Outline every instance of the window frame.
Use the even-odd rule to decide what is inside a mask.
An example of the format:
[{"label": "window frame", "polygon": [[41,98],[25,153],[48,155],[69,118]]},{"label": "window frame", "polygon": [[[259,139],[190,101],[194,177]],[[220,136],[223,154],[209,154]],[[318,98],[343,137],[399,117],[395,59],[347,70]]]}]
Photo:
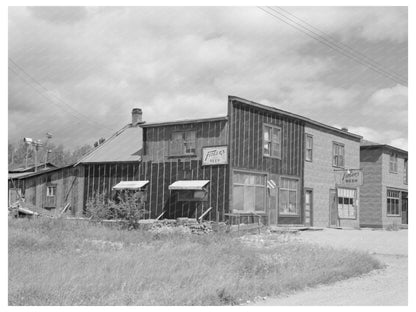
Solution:
[{"label": "window frame", "polygon": [[[345,145],[341,143],[333,141],[332,150],[332,166],[338,168],[345,168]],[[337,147],[342,148],[342,155],[339,154],[335,154],[336,148]],[[342,165],[339,164],[339,156],[342,156]],[[337,162],[335,162],[335,159],[337,159]],[[335,158],[336,157],[338,158]]]},{"label": "window frame", "polygon": [[[305,134],[305,161],[309,162],[313,162],[313,135],[306,133]],[[309,149],[308,146],[308,139],[311,139],[311,146]],[[310,159],[308,159],[308,152],[310,149]]]},{"label": "window frame", "polygon": [[[344,187],[338,187],[336,191],[337,205],[338,217],[339,219],[350,220],[357,220],[358,208],[357,201],[358,191],[356,188]],[[338,205],[340,205],[339,200],[340,202],[340,198],[342,198],[342,206],[347,205],[352,206],[354,210],[354,216],[352,216],[348,215],[347,217],[343,216],[341,217],[339,214],[339,209]],[[338,194],[338,190],[340,189],[346,190],[350,190],[354,191],[354,197],[340,197]],[[348,203],[345,203],[345,199],[348,199]],[[350,203],[351,198],[352,199],[352,203]]]},{"label": "window frame", "polygon": [[389,173],[392,173],[397,174],[398,172],[398,157],[397,153],[391,152],[389,156]]},{"label": "window frame", "polygon": [[405,158],[404,161],[404,170],[403,183],[406,185],[408,185],[408,159]]},{"label": "window frame", "polygon": [[[285,176],[281,176],[279,180],[278,197],[278,216],[287,217],[299,217],[301,214],[301,208],[300,197],[299,197],[301,192],[300,187],[300,179],[295,177]],[[294,189],[286,188],[282,187],[284,179],[296,181],[297,182],[296,195],[296,213],[289,213],[281,212],[281,205],[280,207],[282,195],[281,197],[281,193],[283,191],[288,191],[288,199],[290,204],[290,192],[295,190]]]},{"label": "window frame", "polygon": [[[185,130],[176,130],[171,132],[171,135],[169,143],[169,157],[177,157],[192,156],[196,156],[197,154],[197,135],[196,137],[197,132],[196,129],[189,129]],[[175,153],[173,151],[175,148],[173,148],[174,144],[178,144],[177,141],[180,142],[181,152]],[[189,153],[186,152],[187,148],[186,146],[190,143],[194,144],[194,152]],[[186,133],[194,133],[194,138],[193,142],[191,140],[186,140]],[[174,140],[173,138],[175,134],[180,134],[178,133],[182,134],[182,139],[180,140]],[[177,147],[178,151],[180,147]]]},{"label": "window frame", "polygon": [[[51,184],[46,186],[46,197],[54,197],[56,196],[56,192],[57,188],[56,184]],[[53,194],[51,195],[52,192],[49,190],[52,190],[53,188]]]},{"label": "window frame", "polygon": [[[386,191],[386,216],[389,217],[400,217],[401,215],[401,191],[393,189],[387,188]],[[397,214],[389,212],[389,199],[392,200],[396,201],[397,199]],[[398,197],[390,196],[389,197],[389,192],[393,192],[398,194]]]},{"label": "window frame", "polygon": [[[238,209],[234,208],[235,199],[233,198],[232,211],[236,211],[236,212],[244,214],[245,213],[266,214],[267,210],[267,202],[266,204],[267,196],[267,173],[235,170],[233,172],[233,180],[232,184],[233,194],[234,197],[234,186],[238,186],[243,188],[243,205],[244,203],[244,196],[246,188],[254,188],[254,195],[257,188],[263,188],[262,192],[263,202],[263,210],[255,210],[256,208],[254,204],[254,210],[250,211],[244,210],[244,205],[242,209]],[[235,174],[238,174],[254,176],[261,176],[265,184],[248,184],[237,182],[235,182]]]},{"label": "window frame", "polygon": [[[262,153],[263,157],[266,157],[278,159],[282,159],[282,127],[280,126],[275,125],[266,123],[263,123],[262,140]],[[278,155],[273,155],[273,129],[279,130],[278,131],[278,139],[279,143]],[[271,129],[270,134],[269,140],[265,140],[265,132],[266,127]],[[265,151],[264,147],[266,143],[270,144],[269,153],[270,154],[266,154]]]}]

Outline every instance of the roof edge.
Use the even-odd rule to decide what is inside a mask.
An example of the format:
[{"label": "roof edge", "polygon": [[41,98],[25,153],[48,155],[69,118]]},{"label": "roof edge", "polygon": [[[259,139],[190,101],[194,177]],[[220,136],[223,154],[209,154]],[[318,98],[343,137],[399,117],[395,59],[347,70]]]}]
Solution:
[{"label": "roof edge", "polygon": [[189,123],[197,123],[213,121],[217,121],[228,120],[228,116],[220,116],[218,117],[201,118],[193,119],[188,119],[172,121],[159,122],[143,124],[139,126],[143,128],[152,127],[156,127],[160,126],[171,125]]},{"label": "roof edge", "polygon": [[306,117],[285,111],[274,107],[265,105],[242,98],[235,96],[229,95],[228,98],[229,102],[234,100],[239,101],[245,104],[254,106],[258,108],[270,111],[296,119],[302,120],[306,123],[327,129],[353,138],[361,140],[363,137],[360,135],[345,131],[342,130],[311,119]]}]

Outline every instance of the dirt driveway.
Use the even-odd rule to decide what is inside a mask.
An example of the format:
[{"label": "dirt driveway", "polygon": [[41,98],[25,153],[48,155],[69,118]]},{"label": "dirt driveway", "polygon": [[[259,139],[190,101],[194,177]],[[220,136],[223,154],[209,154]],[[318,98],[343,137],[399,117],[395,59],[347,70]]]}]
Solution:
[{"label": "dirt driveway", "polygon": [[362,276],[346,280],[329,285],[324,285],[291,294],[268,299],[253,303],[253,305],[306,306],[326,306],[347,305],[351,306],[372,305],[408,305],[408,230],[393,231],[373,230],[347,230],[325,229],[321,231],[302,231],[297,238],[302,241],[339,248],[339,247],[358,250],[367,251],[386,265],[385,269],[374,271]]}]

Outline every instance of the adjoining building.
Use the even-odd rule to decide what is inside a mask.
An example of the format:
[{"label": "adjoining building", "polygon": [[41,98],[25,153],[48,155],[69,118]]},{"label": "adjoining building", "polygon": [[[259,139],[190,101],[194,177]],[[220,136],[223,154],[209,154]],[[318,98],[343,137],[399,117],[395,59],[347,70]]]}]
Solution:
[{"label": "adjoining building", "polygon": [[360,224],[363,227],[386,227],[394,225],[408,225],[408,152],[404,150],[385,144],[380,144],[363,140],[360,147],[360,165],[364,174],[364,183],[361,188],[361,201]]},{"label": "adjoining building", "polygon": [[160,123],[151,123],[143,124],[143,155],[140,180],[150,180],[148,203],[152,218],[164,212],[168,217],[197,216],[212,208],[208,216],[212,220],[225,220],[229,213],[260,215],[266,224],[303,224],[325,226],[359,226],[359,183],[350,179],[338,179],[339,175],[351,174],[352,170],[359,171],[359,144],[361,137],[344,130],[329,126],[298,115],[233,96],[228,96],[228,116],[212,118]]},{"label": "adjoining building", "polygon": [[141,160],[142,138],[142,128],[138,127],[142,123],[142,110],[133,108],[132,115],[132,121],[74,164],[59,168],[48,166],[45,170],[42,164],[37,172],[9,172],[9,191],[14,197],[9,196],[9,202],[23,197],[27,206],[42,209],[47,209],[50,215],[59,214],[66,205],[70,204],[70,212],[75,215],[82,215],[85,211],[87,202],[97,196],[112,197],[116,191],[112,189],[118,182],[137,180],[139,173],[139,165]]}]

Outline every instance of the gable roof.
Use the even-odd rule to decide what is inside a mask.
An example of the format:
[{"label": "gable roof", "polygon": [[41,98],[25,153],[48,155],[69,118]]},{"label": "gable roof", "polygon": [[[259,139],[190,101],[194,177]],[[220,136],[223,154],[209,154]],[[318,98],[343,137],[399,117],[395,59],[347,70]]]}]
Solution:
[{"label": "gable roof", "polygon": [[139,126],[132,126],[132,124],[128,124],[110,137],[101,144],[79,160],[75,165],[82,163],[92,163],[115,162],[128,162],[141,161],[142,143],[142,128]]},{"label": "gable roof", "polygon": [[45,174],[67,168],[72,166],[75,164],[72,164],[61,167],[57,167],[55,166],[47,168],[42,170],[38,170],[37,172],[9,172],[8,177],[9,181],[11,179],[23,179],[31,177],[40,175]]}]

